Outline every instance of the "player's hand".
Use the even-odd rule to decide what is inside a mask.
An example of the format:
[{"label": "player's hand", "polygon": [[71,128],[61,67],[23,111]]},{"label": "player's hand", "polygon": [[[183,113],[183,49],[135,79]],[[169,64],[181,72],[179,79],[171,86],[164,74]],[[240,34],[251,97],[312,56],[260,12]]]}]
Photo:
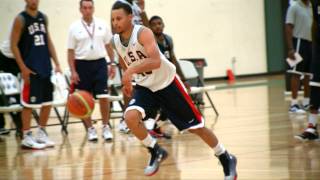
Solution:
[{"label": "player's hand", "polygon": [[109,65],[108,70],[108,75],[109,79],[113,79],[115,76],[116,70],[116,66],[112,65]]},{"label": "player's hand", "polygon": [[122,78],[122,82],[123,86],[122,90],[125,95],[129,97],[133,96],[132,95],[132,92],[133,88],[132,84],[131,80],[132,82],[132,75],[129,69],[125,71]]},{"label": "player's hand", "polygon": [[292,48],[291,50],[288,51],[288,58],[292,60],[295,60],[295,54],[294,56],[295,52]]},{"label": "player's hand", "polygon": [[81,81],[80,80],[78,73],[75,71],[74,70],[71,74],[71,83],[76,84],[77,84]]},{"label": "player's hand", "polygon": [[30,82],[30,74],[35,74],[33,75],[37,74],[31,70],[27,67],[23,67],[25,68],[21,69],[21,72],[22,78],[25,84],[29,84]]}]

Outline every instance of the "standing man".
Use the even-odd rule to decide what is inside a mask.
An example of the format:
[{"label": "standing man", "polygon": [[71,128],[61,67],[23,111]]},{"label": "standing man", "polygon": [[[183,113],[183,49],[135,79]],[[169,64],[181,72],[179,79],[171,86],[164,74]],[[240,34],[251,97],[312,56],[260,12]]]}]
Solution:
[{"label": "standing man", "polygon": [[319,139],[319,135],[317,131],[318,111],[320,107],[320,0],[312,0],[313,12],[313,23],[312,27],[313,47],[313,53],[311,67],[311,73],[313,74],[313,78],[311,80],[310,84],[311,88],[310,105],[311,105],[310,109],[310,113],[308,117],[308,126],[302,134],[300,135],[295,136],[295,138],[303,141],[308,140],[312,140]]},{"label": "standing man", "polygon": [[[57,72],[61,72],[59,63],[56,54],[48,29],[48,20],[47,16],[38,10],[39,0],[25,0],[26,4],[26,9],[15,18],[11,35],[11,49],[21,72],[23,81],[22,85],[21,102],[24,107],[22,111],[23,131],[24,136],[22,142],[21,141],[23,147],[35,149],[42,149],[46,147],[52,147],[56,144],[48,138],[45,128],[50,114],[53,97],[53,86],[50,79],[52,68],[50,59],[52,58]],[[32,133],[30,129],[31,122],[31,115],[33,108],[40,108],[40,112],[39,127],[36,139],[32,138]]]},{"label": "standing man", "polygon": [[[310,75],[310,66],[312,54],[311,32],[312,20],[312,10],[311,5],[309,0],[298,0],[297,2],[292,4],[289,8],[287,12],[286,23],[286,35],[288,50],[288,57],[294,61],[295,59],[295,53],[299,53],[303,59],[303,61],[294,66],[287,71],[291,74],[291,86],[292,96],[291,105],[289,109],[289,113],[306,113],[306,111],[309,107],[310,85],[309,87]],[[303,77],[304,93],[304,98],[302,103],[302,107],[299,105],[297,97],[298,97],[298,92],[300,85],[300,78]]]},{"label": "standing man", "polygon": [[[228,153],[212,132],[208,129],[204,127],[204,119],[192,103],[191,99],[180,80],[176,75],[175,66],[166,59],[164,55],[160,52],[153,34],[151,30],[140,25],[132,25],[132,9],[128,4],[117,2],[112,6],[112,24],[118,34],[115,34],[113,38],[113,44],[119,55],[120,59],[120,63],[125,70],[122,78],[123,86],[123,92],[128,96],[133,96],[124,114],[126,122],[131,131],[149,150],[151,157],[149,162],[144,171],[145,175],[150,176],[155,174],[159,168],[160,164],[168,155],[167,151],[158,145],[156,139],[152,138],[141,121],[149,110],[162,108],[168,115],[173,124],[180,130],[188,130],[192,133],[196,134],[214,150],[214,154],[218,157],[223,167],[226,179],[237,179],[236,164],[236,157]],[[137,84],[133,95],[132,77]]]},{"label": "standing man", "polygon": [[[93,17],[94,9],[94,4],[93,0],[80,0],[80,11],[82,15],[82,18],[71,25],[69,30],[68,45],[68,61],[71,72],[71,80],[77,90],[85,90],[92,93],[95,98],[99,99],[100,109],[103,126],[103,138],[106,140],[112,140],[113,136],[109,126],[109,102],[107,98],[108,92],[107,87],[108,76],[108,69],[106,57],[113,63],[113,59],[114,59],[112,46],[110,45],[110,41],[112,38],[112,33],[103,20]],[[96,141],[98,138],[95,128],[93,127],[91,118],[84,119],[85,124],[88,129],[88,141]],[[112,78],[115,72],[115,68],[112,64],[109,72],[109,76]],[[107,55],[108,52],[109,57]]]}]

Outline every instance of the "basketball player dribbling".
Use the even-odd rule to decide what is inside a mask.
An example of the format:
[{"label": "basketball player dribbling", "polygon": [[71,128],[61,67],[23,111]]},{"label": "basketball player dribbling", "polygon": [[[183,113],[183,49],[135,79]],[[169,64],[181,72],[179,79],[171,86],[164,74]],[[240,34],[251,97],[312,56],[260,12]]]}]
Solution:
[{"label": "basketball player dribbling", "polygon": [[[225,176],[225,179],[237,179],[236,165],[237,161],[236,157],[228,153],[224,147],[218,140],[212,131],[204,127],[204,119],[192,103],[191,99],[188,95],[183,84],[177,76],[175,66],[167,60],[159,50],[152,31],[144,26],[132,24],[132,9],[128,4],[117,2],[112,6],[112,24],[115,29],[117,34],[114,35],[112,42],[120,58],[120,63],[123,69],[125,69],[122,79],[123,87],[123,93],[133,97],[124,113],[125,120],[130,130],[143,144],[149,150],[151,157],[147,166],[144,171],[145,175],[150,176],[156,173],[159,168],[160,164],[168,155],[167,151],[160,146],[155,139],[151,137],[141,121],[145,116],[146,112],[153,109],[161,108],[167,113],[169,118],[176,127],[180,130],[186,130],[198,136],[213,149],[215,154],[222,164]],[[133,94],[132,78],[136,83],[135,89]]]}]

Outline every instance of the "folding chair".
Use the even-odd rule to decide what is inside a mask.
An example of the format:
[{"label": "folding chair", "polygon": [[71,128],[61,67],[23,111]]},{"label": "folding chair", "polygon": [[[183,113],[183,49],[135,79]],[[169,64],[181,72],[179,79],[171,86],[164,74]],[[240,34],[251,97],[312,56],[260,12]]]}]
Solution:
[{"label": "folding chair", "polygon": [[[18,79],[13,74],[9,73],[0,73],[0,113],[7,114],[12,113],[19,112],[22,110],[22,106],[20,104],[20,85]],[[17,122],[13,117],[13,120],[16,126],[17,130],[19,129],[20,130],[22,122]]]},{"label": "folding chair", "polygon": [[12,74],[10,73],[0,73],[0,87],[1,99],[2,103],[0,107],[0,112],[3,113],[15,112],[23,110],[22,109],[22,105],[21,107],[20,102],[10,102],[10,98],[9,100],[6,96],[12,96],[16,95],[19,96],[20,94],[20,87],[18,79]]},{"label": "folding chair", "polygon": [[[69,116],[69,114],[66,107],[67,99],[69,94],[68,85],[66,80],[64,76],[60,73],[53,73],[51,77],[51,82],[52,82],[54,86],[53,99],[52,107],[56,114],[62,128],[61,127],[61,131],[68,135],[67,127],[67,124],[65,123],[67,120]],[[62,116],[59,110],[60,107],[64,108],[63,109],[63,114]]]},{"label": "folding chair", "polygon": [[[113,102],[117,102],[120,106],[121,110],[120,111],[122,114],[124,110],[123,96],[120,92],[119,94],[119,88],[120,90],[122,86],[121,79],[122,76],[120,66],[119,68],[119,64],[117,64],[116,69],[115,77],[113,79],[109,79],[108,81],[109,91],[110,96],[107,98],[109,99],[111,103],[111,107],[115,105]],[[114,110],[110,112],[112,113],[115,113],[119,112],[112,108],[110,109]]]},{"label": "folding chair", "polygon": [[197,71],[192,62],[183,60],[179,60],[178,62],[181,68],[181,70],[186,80],[195,79],[198,81],[197,86],[195,86],[191,87],[191,92],[190,90],[189,94],[205,93],[206,96],[209,101],[210,105],[213,109],[216,115],[219,116],[219,114],[216,108],[213,103],[208,91],[212,91],[216,89],[216,86],[212,85],[208,86],[205,86],[203,81],[200,78]]}]

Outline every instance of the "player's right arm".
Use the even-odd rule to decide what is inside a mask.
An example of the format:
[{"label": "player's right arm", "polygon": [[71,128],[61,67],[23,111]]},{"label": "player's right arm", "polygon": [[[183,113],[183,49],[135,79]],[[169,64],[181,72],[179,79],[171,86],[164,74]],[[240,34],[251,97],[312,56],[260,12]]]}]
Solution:
[{"label": "player's right arm", "polygon": [[17,16],[14,21],[11,33],[10,42],[11,46],[11,50],[13,54],[21,72],[22,77],[25,83],[29,83],[29,78],[30,74],[36,74],[28,68],[25,64],[22,58],[18,45],[22,32],[24,24],[23,23],[22,17],[18,16]]},{"label": "player's right arm", "polygon": [[71,73],[71,79],[72,83],[79,84],[77,83],[81,80],[80,79],[75,67],[75,56],[74,49],[68,49],[68,62]]},{"label": "player's right arm", "polygon": [[71,82],[77,84],[80,80],[80,79],[75,67],[75,53],[76,41],[72,31],[72,26],[71,26],[69,31],[68,40],[68,49],[67,54],[69,67],[71,72]]},{"label": "player's right arm", "polygon": [[295,52],[293,44],[293,33],[295,18],[295,10],[294,6],[290,6],[288,9],[287,14],[285,28],[286,35],[286,39],[288,51],[288,56],[289,58],[294,60],[295,59],[294,54]]}]

